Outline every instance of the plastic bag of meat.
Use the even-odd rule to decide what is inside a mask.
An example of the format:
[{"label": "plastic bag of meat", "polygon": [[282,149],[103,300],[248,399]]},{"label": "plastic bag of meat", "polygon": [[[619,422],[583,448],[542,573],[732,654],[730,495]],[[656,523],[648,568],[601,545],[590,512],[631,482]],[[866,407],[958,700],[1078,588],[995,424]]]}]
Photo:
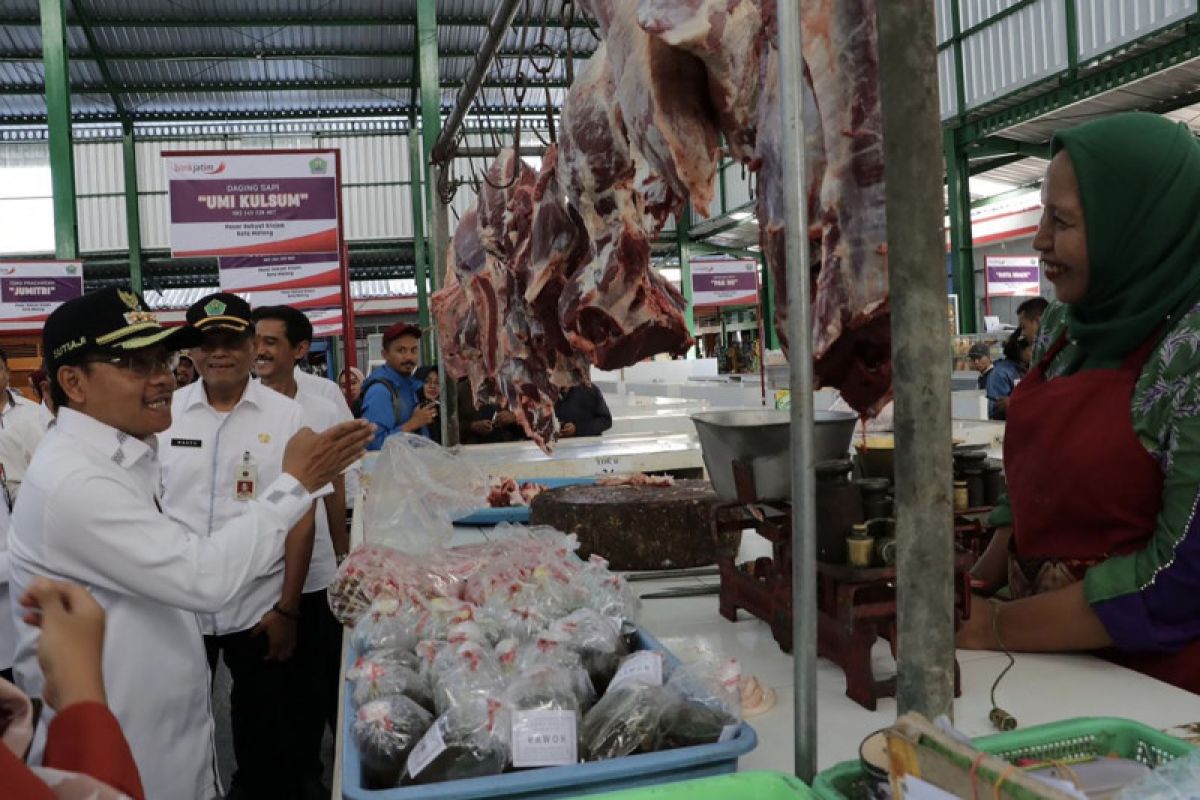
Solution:
[{"label": "plastic bag of meat", "polygon": [[741,668],[735,660],[730,659],[713,667],[710,663],[677,667],[667,682],[667,690],[676,696],[678,702],[673,702],[663,716],[661,723],[661,742],[663,749],[668,748],[715,743],[731,735],[742,720],[740,694]]},{"label": "plastic bag of meat", "polygon": [[524,646],[517,652],[515,660],[517,675],[549,666],[565,671],[570,680],[570,684],[581,710],[587,710],[595,703],[597,696],[595,686],[585,667],[578,651],[563,634],[546,631],[534,641]]},{"label": "plastic bag of meat", "polygon": [[389,669],[395,667],[401,667],[420,673],[421,669],[420,659],[412,651],[392,650],[375,650],[359,656],[346,672],[346,680],[354,681],[367,670],[380,668]]},{"label": "plastic bag of meat", "polygon": [[[500,723],[509,733],[514,767],[519,768],[575,764],[578,760],[581,710],[573,684],[576,677],[560,667],[541,666],[525,671],[509,685],[504,694]],[[566,737],[550,752],[537,752],[538,746],[525,747],[533,730],[547,731],[547,725],[554,734]]]},{"label": "plastic bag of meat", "polygon": [[438,718],[422,740],[413,751],[408,761],[407,773],[415,784],[424,784],[501,774],[509,763],[509,746],[507,736],[502,734],[499,718],[502,704],[498,697],[493,697],[478,703],[454,707]]},{"label": "plastic bag of meat", "polygon": [[487,476],[469,461],[421,436],[400,433],[387,437],[371,474],[371,487],[365,498],[364,510],[366,529],[372,531],[372,540],[407,553],[425,553],[444,546],[453,534],[452,521],[473,512],[487,491]]},{"label": "plastic bag of meat", "polygon": [[587,605],[606,617],[621,623],[636,623],[640,612],[641,604],[637,593],[624,578],[608,570],[608,561],[597,555],[593,554],[577,576],[576,583],[588,598]]},{"label": "plastic bag of meat", "polygon": [[468,642],[456,648],[450,646],[442,650],[435,659],[433,676],[435,707],[439,713],[445,713],[449,708],[476,703],[485,698],[498,696],[502,690],[504,682],[491,650],[474,642]]},{"label": "plastic bag of meat", "polygon": [[410,752],[432,724],[432,715],[409,698],[402,695],[393,695],[382,699],[367,703],[358,709],[352,728],[352,736],[361,758],[363,786],[368,789],[386,789],[398,786]]},{"label": "plastic bag of meat", "polygon": [[369,660],[356,670],[352,685],[352,703],[355,709],[367,703],[394,695],[404,695],[431,713],[434,709],[433,697],[428,681],[411,668],[375,660]]},{"label": "plastic bag of meat", "polygon": [[328,600],[332,612],[342,624],[353,626],[376,598],[382,595],[389,595],[410,603],[420,603],[432,588],[429,584],[427,571],[402,553],[389,547],[373,545],[360,545],[353,550],[339,568],[337,575],[328,590]]},{"label": "plastic bag of meat", "polygon": [[660,726],[663,715],[672,703],[672,696],[664,687],[635,682],[623,683],[609,692],[584,716],[581,735],[586,760],[594,761],[621,757],[637,753],[653,752],[659,749]]},{"label": "plastic bag of meat", "polygon": [[602,691],[613,677],[622,658],[626,653],[625,644],[620,634],[619,625],[591,608],[582,608],[554,622],[549,631],[559,636],[578,654],[594,685]]},{"label": "plastic bag of meat", "polygon": [[351,644],[357,653],[364,654],[377,650],[411,650],[420,639],[416,631],[416,623],[422,611],[412,605],[404,603],[397,597],[385,595],[376,598],[356,624],[351,635]]}]

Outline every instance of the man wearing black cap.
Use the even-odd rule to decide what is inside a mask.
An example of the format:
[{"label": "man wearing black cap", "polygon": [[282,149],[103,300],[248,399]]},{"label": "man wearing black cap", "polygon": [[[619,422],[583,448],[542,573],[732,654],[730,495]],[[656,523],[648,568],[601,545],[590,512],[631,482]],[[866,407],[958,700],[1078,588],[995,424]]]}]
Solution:
[{"label": "man wearing black cap", "polygon": [[419,327],[406,323],[398,323],[385,330],[383,337],[383,353],[385,364],[375,369],[364,383],[362,394],[362,418],[370,421],[376,425],[375,438],[367,449],[380,450],[387,436],[400,432],[428,435],[426,427],[437,422],[437,403],[419,403],[418,394],[423,385],[412,376],[418,364],[421,332]]},{"label": "man wearing black cap", "polygon": [[[163,500],[166,511],[203,539],[216,528],[246,513],[249,503],[281,473],[284,443],[304,425],[300,404],[250,379],[254,357],[252,312],[246,300],[231,293],[217,293],[200,299],[187,310],[187,321],[203,338],[190,352],[201,379],[174,393],[171,426],[159,439],[159,451],[163,464]],[[214,669],[222,653],[232,678],[231,715],[234,750],[237,762],[230,797],[291,797],[299,774],[290,705],[295,702],[296,663],[293,659],[301,601],[314,541],[314,519],[312,506],[287,535],[283,566],[252,581],[216,614],[200,616],[210,666]]]},{"label": "man wearing black cap", "polygon": [[[159,498],[160,470],[154,437],[172,424],[170,352],[196,343],[198,334],[192,327],[164,329],[137,294],[108,288],[68,302],[51,314],[42,332],[52,395],[59,408],[57,423],[40,444],[26,474],[10,533],[13,591],[18,597],[38,575],[86,585],[108,613],[103,666],[106,697],[130,744],[148,798],[211,800],[216,790],[207,662],[196,615],[218,612],[258,575],[278,568],[287,531],[312,508],[314,493],[360,454],[371,432],[352,423],[319,435],[303,430],[287,444],[283,473],[246,504],[246,512],[200,538],[162,511]],[[38,630],[18,620],[17,683],[31,695],[38,695],[45,683],[36,657]]]}]

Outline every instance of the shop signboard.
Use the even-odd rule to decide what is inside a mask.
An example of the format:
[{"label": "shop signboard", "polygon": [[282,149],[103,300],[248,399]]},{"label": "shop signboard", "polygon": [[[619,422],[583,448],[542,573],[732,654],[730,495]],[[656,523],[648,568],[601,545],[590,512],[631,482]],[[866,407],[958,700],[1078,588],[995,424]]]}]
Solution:
[{"label": "shop signboard", "polygon": [[341,242],[339,162],[338,150],[246,150],[238,151],[164,151],[169,196],[171,249],[175,257],[251,255],[339,252]]},{"label": "shop signboard", "polygon": [[83,295],[83,271],[81,261],[0,261],[0,332],[40,331],[49,315],[64,302]]},{"label": "shop signboard", "polygon": [[1035,297],[1040,295],[1040,263],[1038,255],[1031,256],[989,256],[985,257],[986,294],[988,298],[1003,297]]},{"label": "shop signboard", "polygon": [[729,306],[754,305],[758,303],[758,261],[751,259],[738,259],[719,256],[693,258],[690,263],[693,307]]},{"label": "shop signboard", "polygon": [[341,286],[341,269],[337,252],[323,253],[223,257],[218,259],[221,290],[233,292],[261,291]]}]

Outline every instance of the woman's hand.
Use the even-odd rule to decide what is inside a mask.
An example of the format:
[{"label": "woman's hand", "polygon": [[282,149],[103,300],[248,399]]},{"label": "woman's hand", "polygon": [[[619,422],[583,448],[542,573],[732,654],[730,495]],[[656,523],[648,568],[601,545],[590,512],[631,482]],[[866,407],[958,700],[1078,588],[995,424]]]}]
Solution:
[{"label": "woman's hand", "polygon": [[1010,543],[1013,532],[1011,525],[998,528],[987,547],[971,571],[974,586],[987,593],[993,593],[1007,584]]},{"label": "woman's hand", "polygon": [[20,599],[20,605],[26,610],[23,617],[26,623],[41,629],[38,647],[38,660],[45,679],[43,696],[49,706],[58,711],[80,702],[106,702],[102,673],[102,655],[105,625],[105,612],[85,588],[80,586],[39,577],[34,580]]}]

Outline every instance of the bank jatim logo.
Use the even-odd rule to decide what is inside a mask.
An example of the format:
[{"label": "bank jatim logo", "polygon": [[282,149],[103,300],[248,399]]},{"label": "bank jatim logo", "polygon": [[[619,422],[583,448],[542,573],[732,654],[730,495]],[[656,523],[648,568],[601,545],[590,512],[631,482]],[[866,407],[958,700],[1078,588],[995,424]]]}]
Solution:
[{"label": "bank jatim logo", "polygon": [[219,162],[177,162],[172,164],[172,171],[178,174],[191,174],[214,175],[221,173],[226,169],[226,164],[223,160]]}]

